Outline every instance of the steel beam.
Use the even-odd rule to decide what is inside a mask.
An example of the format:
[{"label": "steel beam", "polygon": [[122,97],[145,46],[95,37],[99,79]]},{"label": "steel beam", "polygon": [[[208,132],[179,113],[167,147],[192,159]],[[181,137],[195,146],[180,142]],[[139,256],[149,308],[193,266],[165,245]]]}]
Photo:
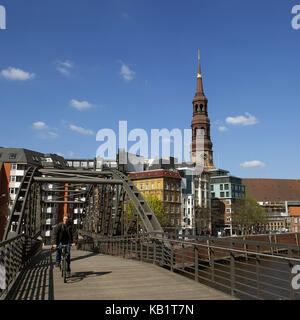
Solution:
[{"label": "steel beam", "polygon": [[58,173],[77,174],[92,175],[94,176],[99,175],[106,176],[110,176],[113,174],[107,171],[106,172],[100,171],[84,170],[68,169],[70,170],[64,169],[39,169],[38,171],[43,174],[54,174]]},{"label": "steel beam", "polygon": [[44,200],[41,202],[49,204],[53,203],[54,205],[54,203],[61,204],[83,204],[86,202],[82,201],[71,201],[55,200],[57,201],[53,200],[53,201],[48,200]]},{"label": "steel beam", "polygon": [[117,179],[111,179],[91,178],[84,178],[64,177],[34,177],[34,180],[38,182],[47,183],[51,182],[56,183],[73,183],[92,184],[117,184],[122,185],[124,181]]}]

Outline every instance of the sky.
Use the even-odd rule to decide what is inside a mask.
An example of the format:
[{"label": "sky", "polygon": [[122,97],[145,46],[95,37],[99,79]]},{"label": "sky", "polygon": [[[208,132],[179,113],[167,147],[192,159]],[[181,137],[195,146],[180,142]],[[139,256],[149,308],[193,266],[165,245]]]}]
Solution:
[{"label": "sky", "polygon": [[25,0],[0,0],[0,5],[6,8],[6,29],[0,31],[0,146],[25,148],[46,153],[58,153],[67,158],[93,158],[102,142],[96,140],[97,131],[107,128],[115,131],[118,139],[119,121],[127,121],[128,131],[137,128],[143,129],[150,135],[151,129],[190,129],[192,117],[192,100],[195,94],[197,70],[197,50],[201,51],[201,66],[204,90],[207,97],[215,166],[228,170],[233,175],[244,178],[300,178],[300,150],[299,146],[300,94],[300,30],[292,27],[292,19],[296,19],[291,9],[300,1],[278,0],[254,0],[250,1],[232,0],[163,0]]}]

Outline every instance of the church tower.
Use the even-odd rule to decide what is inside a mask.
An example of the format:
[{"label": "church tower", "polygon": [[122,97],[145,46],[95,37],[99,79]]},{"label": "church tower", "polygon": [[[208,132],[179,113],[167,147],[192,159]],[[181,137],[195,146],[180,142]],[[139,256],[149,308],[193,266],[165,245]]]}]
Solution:
[{"label": "church tower", "polygon": [[201,69],[200,64],[200,53],[198,50],[198,63],[197,84],[195,96],[192,102],[193,104],[193,117],[191,125],[192,129],[192,136],[191,157],[193,163],[202,165],[206,170],[215,169],[213,162],[213,154],[212,147],[213,145],[210,138],[210,121],[208,117],[208,108],[207,110],[208,101],[204,93],[203,86]]}]

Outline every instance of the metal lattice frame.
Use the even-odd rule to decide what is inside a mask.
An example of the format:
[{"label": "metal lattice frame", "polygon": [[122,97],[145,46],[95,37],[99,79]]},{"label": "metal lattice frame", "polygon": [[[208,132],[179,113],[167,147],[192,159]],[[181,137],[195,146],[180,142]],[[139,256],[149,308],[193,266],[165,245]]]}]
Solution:
[{"label": "metal lattice frame", "polygon": [[[45,169],[38,169],[34,167],[30,167],[26,172],[19,189],[9,220],[3,241],[20,234],[25,234],[31,237],[41,230],[42,226],[42,208],[44,204],[54,203],[59,204],[79,204],[83,206],[82,218],[77,225],[81,234],[100,236],[118,236],[133,233],[138,233],[140,228],[146,232],[164,232],[155,215],[142,195],[129,178],[124,174],[114,169],[107,169],[103,171]],[[43,199],[43,192],[54,192],[57,196],[55,200],[51,200]],[[133,204],[134,211],[133,217],[129,217],[129,201]],[[49,183],[53,184],[54,188],[50,189],[44,187]],[[84,200],[73,200],[74,196],[84,198]],[[81,188],[85,185],[85,191]]]}]

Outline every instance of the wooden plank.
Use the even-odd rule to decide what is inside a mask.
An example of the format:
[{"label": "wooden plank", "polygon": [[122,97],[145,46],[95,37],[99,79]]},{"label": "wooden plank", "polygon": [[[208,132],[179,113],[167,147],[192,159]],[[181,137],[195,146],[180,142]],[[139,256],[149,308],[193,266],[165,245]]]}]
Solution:
[{"label": "wooden plank", "polygon": [[118,257],[96,254],[89,252],[71,249],[71,265],[72,273],[67,283],[64,284],[59,269],[54,267],[55,257],[54,251],[50,256],[50,251],[43,251],[42,253],[33,264],[29,266],[16,292],[14,299],[43,299],[76,300],[164,300],[184,300],[188,299],[195,300],[207,299],[214,300],[231,300],[233,298],[221,292],[169,271],[152,264],[134,260],[123,259]]}]

